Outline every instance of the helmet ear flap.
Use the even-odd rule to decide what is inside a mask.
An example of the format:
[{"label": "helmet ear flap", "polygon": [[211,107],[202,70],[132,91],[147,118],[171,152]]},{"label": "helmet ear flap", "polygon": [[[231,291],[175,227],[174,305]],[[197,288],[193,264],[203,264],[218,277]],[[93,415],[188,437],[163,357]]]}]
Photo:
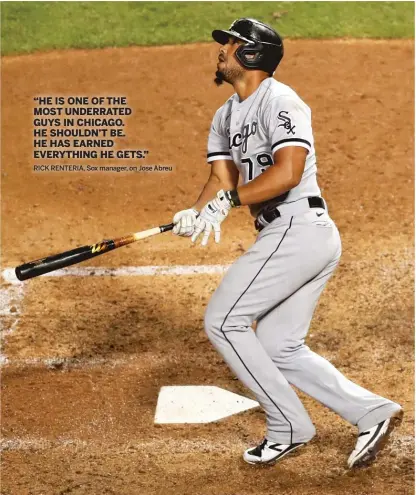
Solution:
[{"label": "helmet ear flap", "polygon": [[273,74],[280,62],[283,56],[283,46],[279,46],[259,41],[254,41],[249,43],[239,46],[235,53],[236,57],[243,67],[250,69],[259,69],[264,71],[271,75]]},{"label": "helmet ear flap", "polygon": [[239,46],[235,53],[236,57],[243,66],[250,69],[254,69],[258,68],[261,61],[263,57],[263,47],[261,43],[254,43],[252,44],[246,44]]}]

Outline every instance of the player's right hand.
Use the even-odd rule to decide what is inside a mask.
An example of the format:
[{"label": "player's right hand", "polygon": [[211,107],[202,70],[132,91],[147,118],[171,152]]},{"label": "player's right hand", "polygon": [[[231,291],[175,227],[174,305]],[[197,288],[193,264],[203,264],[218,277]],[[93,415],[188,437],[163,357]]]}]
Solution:
[{"label": "player's right hand", "polygon": [[196,220],[199,213],[196,209],[192,208],[183,210],[176,213],[173,218],[173,222],[175,225],[173,229],[173,234],[186,237],[189,237],[193,235]]},{"label": "player's right hand", "polygon": [[195,228],[191,241],[195,242],[202,232],[203,233],[201,245],[206,246],[209,238],[212,231],[214,231],[214,239],[216,243],[220,243],[221,229],[220,224],[225,220],[228,215],[230,210],[232,207],[223,190],[221,190],[213,200],[207,203],[201,211],[196,221]]}]

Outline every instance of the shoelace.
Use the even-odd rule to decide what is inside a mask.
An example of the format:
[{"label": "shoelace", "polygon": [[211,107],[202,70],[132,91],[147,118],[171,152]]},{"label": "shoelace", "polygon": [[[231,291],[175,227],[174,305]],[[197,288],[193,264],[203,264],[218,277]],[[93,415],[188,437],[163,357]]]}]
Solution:
[{"label": "shoelace", "polygon": [[265,438],[262,443],[261,443],[259,447],[260,451],[262,451],[265,447],[267,443],[267,439]]},{"label": "shoelace", "polygon": [[253,449],[251,450],[251,454],[254,455],[261,457],[262,452],[264,449],[267,443],[267,439],[265,438],[262,443]]}]

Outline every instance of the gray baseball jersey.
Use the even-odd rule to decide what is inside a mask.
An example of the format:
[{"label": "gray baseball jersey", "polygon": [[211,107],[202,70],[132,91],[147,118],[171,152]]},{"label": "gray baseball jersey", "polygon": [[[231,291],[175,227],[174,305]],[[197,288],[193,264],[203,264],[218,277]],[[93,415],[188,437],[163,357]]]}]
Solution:
[{"label": "gray baseball jersey", "polygon": [[[323,403],[363,431],[390,417],[400,406],[357,385],[346,378],[327,361],[309,349],[305,340],[316,304],[327,281],[337,266],[341,253],[341,240],[335,224],[319,201],[313,205],[308,197],[321,195],[316,180],[316,162],[310,108],[288,87],[268,77],[250,97],[240,103],[237,95],[233,95],[216,113],[211,128],[208,145],[208,162],[223,159],[233,160],[245,184],[255,178],[273,163],[273,152],[285,146],[301,146],[309,150],[301,183],[278,200],[280,216],[266,226],[260,233],[254,245],[231,266],[208,305],[205,316],[205,329],[211,341],[237,376],[254,394],[266,413],[268,440],[283,444],[308,442],[315,434],[314,426],[291,384]],[[256,333],[252,328],[253,321],[257,322]]]},{"label": "gray baseball jersey", "polygon": [[[272,200],[277,203],[295,201],[304,197],[321,196],[316,177],[317,169],[311,118],[311,110],[290,87],[271,78],[267,78],[262,82],[257,90],[241,103],[237,94],[230,97],[227,101],[216,113],[213,120],[208,140],[208,150],[207,161],[211,162],[220,158],[234,160],[244,184],[249,182],[265,171],[267,167],[273,164],[273,153],[281,148],[289,146],[300,146],[306,148],[308,152],[304,172],[300,183],[286,194]],[[261,205],[256,205],[250,209],[255,216]]]}]

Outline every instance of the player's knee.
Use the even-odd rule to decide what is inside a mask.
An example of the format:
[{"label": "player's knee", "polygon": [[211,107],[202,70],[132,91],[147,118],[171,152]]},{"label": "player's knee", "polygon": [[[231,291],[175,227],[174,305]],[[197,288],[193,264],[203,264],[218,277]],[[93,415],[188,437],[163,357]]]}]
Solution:
[{"label": "player's knee", "polygon": [[218,317],[218,315],[215,310],[211,305],[208,305],[208,306],[205,313],[204,320],[204,325],[205,331],[209,338],[210,337],[211,337],[218,334],[220,329],[220,323]]},{"label": "player's knee", "polygon": [[283,369],[286,367],[293,367],[293,363],[300,363],[302,355],[310,349],[302,342],[298,343],[291,343],[287,345],[283,345],[279,348],[275,350],[273,357],[274,362],[276,363],[278,367]]},{"label": "player's knee", "polygon": [[220,292],[220,287],[214,293],[211,298],[206,308],[204,318],[204,322],[205,332],[207,333],[208,337],[221,334],[221,327],[223,324],[226,314],[225,315],[222,303],[222,298]]},{"label": "player's knee", "polygon": [[266,352],[269,357],[273,360],[279,356],[280,352],[280,345],[273,341],[266,340],[259,338],[259,340],[263,348]]},{"label": "player's knee", "polygon": [[206,309],[204,320],[204,325],[207,335],[217,337],[224,338],[224,334],[236,331],[241,332],[248,331],[252,331],[250,318],[241,313],[241,311],[230,311],[229,308],[217,294],[214,294],[209,303]]},{"label": "player's knee", "polygon": [[204,320],[204,325],[205,331],[211,341],[217,338],[223,338],[225,333],[235,328],[235,322],[233,318],[229,315],[225,314],[219,307],[214,304],[210,303],[207,308],[205,313]]}]

